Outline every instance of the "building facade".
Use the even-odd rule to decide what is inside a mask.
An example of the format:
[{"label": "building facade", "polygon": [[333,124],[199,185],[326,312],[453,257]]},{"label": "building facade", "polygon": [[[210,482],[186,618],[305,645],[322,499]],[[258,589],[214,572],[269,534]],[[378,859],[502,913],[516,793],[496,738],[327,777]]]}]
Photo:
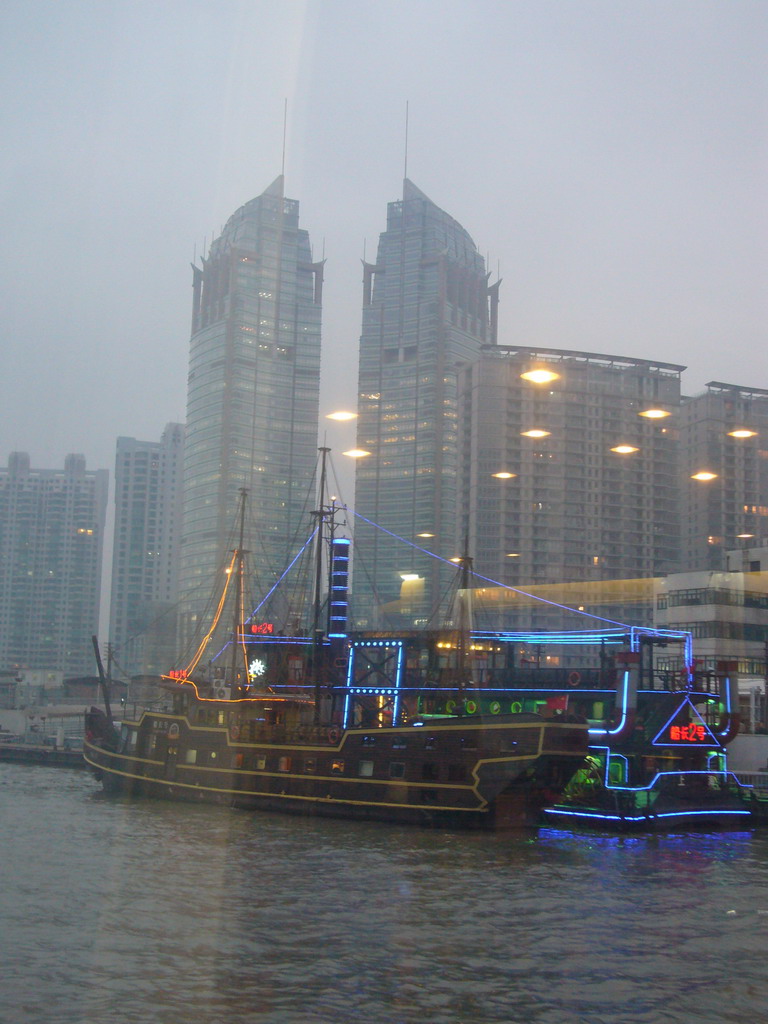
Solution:
[{"label": "building facade", "polygon": [[28,670],[47,670],[69,676],[94,674],[94,656],[90,637],[98,633],[102,560],[109,473],[105,470],[87,471],[84,455],[68,454],[63,470],[31,468],[28,453],[16,452],[10,455],[7,469],[0,470],[0,667],[16,671],[22,679]]},{"label": "building facade", "polygon": [[682,563],[686,570],[725,570],[728,550],[763,545],[768,539],[768,391],[710,381],[704,393],[685,400],[681,410],[682,490]]},{"label": "building facade", "polygon": [[[443,613],[453,569],[421,552],[422,547],[447,559],[456,555],[457,383],[458,365],[477,358],[482,345],[496,342],[498,284],[489,287],[484,261],[466,230],[406,178],[402,200],[388,204],[387,229],[380,235],[376,263],[365,263],[358,403],[358,447],[371,454],[357,463],[355,497],[356,521],[355,615],[360,625],[387,624],[387,607],[405,596],[397,611],[410,625],[433,624]],[[369,524],[369,520],[417,547],[411,547]]]},{"label": "building facade", "polygon": [[206,624],[206,611],[230,551],[236,546],[236,512],[241,489],[248,490],[248,541],[250,566],[256,593],[266,593],[294,553],[297,541],[309,532],[306,510],[314,507],[308,496],[317,464],[323,263],[313,261],[308,233],[299,227],[299,202],[284,197],[282,176],[261,195],[234,212],[198,268],[193,266],[193,308],[189,366],[180,582],[184,638],[191,643]]},{"label": "building facade", "polygon": [[178,572],[181,532],[184,425],[169,422],[159,441],[142,441],[127,437],[118,437],[115,470],[115,519],[112,570],[109,638],[119,667],[128,676],[158,674],[167,671],[175,658],[177,635]]},{"label": "building facade", "polygon": [[[586,610],[620,621],[650,621],[649,589],[634,582],[675,570],[679,565],[680,495],[676,415],[679,410],[681,366],[593,353],[500,346],[484,349],[480,358],[461,369],[459,395],[459,502],[457,519],[467,534],[476,572],[512,588],[611,580],[610,603]],[[558,599],[551,593],[551,602],[521,610],[521,627],[579,625],[573,618],[562,622]],[[501,619],[511,625],[509,606]]]}]

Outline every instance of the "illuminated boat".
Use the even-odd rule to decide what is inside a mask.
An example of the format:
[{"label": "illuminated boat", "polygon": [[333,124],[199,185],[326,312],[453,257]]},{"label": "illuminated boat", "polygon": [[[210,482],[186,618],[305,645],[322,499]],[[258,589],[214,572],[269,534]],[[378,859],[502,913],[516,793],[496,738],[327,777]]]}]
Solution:
[{"label": "illuminated boat", "polygon": [[[272,622],[242,621],[243,513],[239,545],[226,572],[219,614],[233,581],[235,618],[228,645],[206,664],[204,642],[190,664],[164,677],[163,700],[114,726],[106,693],[106,714],[93,708],[87,719],[84,755],[109,792],[180,800],[213,802],[243,808],[450,827],[493,828],[536,823],[543,805],[561,792],[587,753],[587,723],[542,716],[541,705],[495,689],[477,692],[465,673],[465,645],[447,643],[444,634],[346,634],[346,593],[349,541],[334,536],[331,547],[326,626],[321,631],[318,599],[312,628],[303,636],[283,636]],[[322,484],[318,533],[326,516],[334,513],[324,505]],[[320,594],[320,568],[314,593]]]},{"label": "illuminated boat", "polygon": [[[745,828],[756,822],[761,811],[749,787],[743,786],[727,766],[727,745],[739,730],[736,663],[721,662],[716,673],[697,674],[685,666],[681,672],[657,673],[653,663],[654,644],[666,639],[649,635],[642,637],[636,651],[623,655],[620,697],[611,720],[604,724],[593,720],[590,725],[590,756],[566,787],[562,799],[543,811],[547,823],[578,824],[612,829],[665,830],[684,828]],[[585,693],[585,708],[593,704],[596,696]],[[690,655],[683,664],[691,666]]]}]

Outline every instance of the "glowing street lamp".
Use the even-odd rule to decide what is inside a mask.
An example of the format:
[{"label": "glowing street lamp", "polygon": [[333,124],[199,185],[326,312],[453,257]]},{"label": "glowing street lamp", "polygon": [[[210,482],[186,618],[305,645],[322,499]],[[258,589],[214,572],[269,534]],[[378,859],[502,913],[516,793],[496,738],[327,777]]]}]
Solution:
[{"label": "glowing street lamp", "polygon": [[342,454],[350,458],[357,459],[363,458],[371,455],[371,452],[361,449],[355,448],[343,452]]},{"label": "glowing street lamp", "polygon": [[542,438],[546,437],[551,436],[551,432],[546,430],[534,428],[523,432],[521,432],[521,436],[533,438]]},{"label": "glowing street lamp", "polygon": [[650,419],[662,419],[672,415],[668,411],[658,408],[651,408],[640,411],[637,415]]},{"label": "glowing street lamp", "polygon": [[712,472],[707,470],[701,470],[696,473],[691,475],[691,479],[701,482],[708,482],[717,478],[718,474]]},{"label": "glowing street lamp", "polygon": [[324,417],[335,421],[343,422],[350,421],[358,417],[357,413],[349,411],[340,410],[328,414]]},{"label": "glowing street lamp", "polygon": [[636,453],[640,449],[636,447],[631,445],[622,444],[611,448],[610,451],[623,455]]},{"label": "glowing street lamp", "polygon": [[521,379],[538,384],[550,383],[560,378],[559,374],[549,369],[538,367],[525,372],[520,375]]},{"label": "glowing street lamp", "polygon": [[739,428],[728,432],[728,436],[730,436],[738,439],[742,439],[757,436],[757,432],[746,428]]},{"label": "glowing street lamp", "polygon": [[516,474],[509,472],[505,471],[502,471],[491,474],[495,478],[505,480],[511,479],[516,477]]}]

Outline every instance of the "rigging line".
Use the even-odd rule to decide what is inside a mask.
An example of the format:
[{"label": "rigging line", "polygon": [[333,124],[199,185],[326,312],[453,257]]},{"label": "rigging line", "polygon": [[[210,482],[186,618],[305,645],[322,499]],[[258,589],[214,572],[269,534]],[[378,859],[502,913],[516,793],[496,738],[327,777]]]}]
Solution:
[{"label": "rigging line", "polygon": [[249,622],[263,606],[290,571],[296,562],[311,543],[317,532],[317,528],[315,528],[307,539],[303,546],[297,553],[278,580],[274,584],[254,610],[249,615],[245,622]]},{"label": "rigging line", "polygon": [[235,554],[230,562],[224,587],[218,606],[215,618],[210,630],[201,643],[196,654],[189,665],[184,672],[185,676],[189,676],[196,667],[217,627],[224,606],[227,593],[231,579],[237,555]]},{"label": "rigging line", "polygon": [[[593,619],[630,629],[628,624],[571,607],[542,597],[482,575],[470,569],[472,576],[484,582],[532,599],[541,603]],[[413,542],[406,539],[383,527],[352,509],[348,509],[353,515],[391,537],[426,555],[454,568],[456,567],[451,561]]]}]

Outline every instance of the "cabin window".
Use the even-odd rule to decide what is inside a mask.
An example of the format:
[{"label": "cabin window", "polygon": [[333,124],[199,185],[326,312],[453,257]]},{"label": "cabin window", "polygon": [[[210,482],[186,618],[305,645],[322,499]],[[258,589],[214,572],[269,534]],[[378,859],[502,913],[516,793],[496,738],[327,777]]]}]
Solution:
[{"label": "cabin window", "polygon": [[467,772],[465,765],[458,763],[448,764],[448,780],[452,782],[460,782],[466,780]]},{"label": "cabin window", "polygon": [[154,753],[156,749],[157,742],[157,738],[155,734],[153,734],[149,737],[147,749],[147,754],[150,755]]},{"label": "cabin window", "polygon": [[476,735],[470,734],[470,735],[461,739],[461,745],[463,749],[470,750],[477,750],[477,739]]},{"label": "cabin window", "polygon": [[226,721],[226,713],[222,710],[217,712],[217,724],[221,726],[221,725],[225,725]]},{"label": "cabin window", "polygon": [[358,775],[362,777],[373,777],[373,772],[374,762],[370,760],[361,760],[359,763]]},{"label": "cabin window", "polygon": [[365,735],[362,739],[362,745],[367,747],[371,747],[375,745],[376,740],[375,736]]},{"label": "cabin window", "polygon": [[391,778],[396,779],[400,779],[404,778],[405,772],[405,762],[391,762],[389,773]]},{"label": "cabin window", "polygon": [[437,746],[437,742],[436,737],[432,736],[428,736],[425,740],[425,750],[435,750]]},{"label": "cabin window", "polygon": [[256,770],[264,770],[266,766],[266,756],[260,755],[255,757],[254,761]]},{"label": "cabin window", "polygon": [[434,762],[425,762],[422,766],[422,778],[425,780],[436,780],[438,777],[438,765]]},{"label": "cabin window", "polygon": [[211,762],[215,761],[217,757],[217,752],[215,751],[211,751],[209,756]]},{"label": "cabin window", "polygon": [[394,749],[403,750],[407,748],[407,741],[405,737],[401,736],[393,736],[392,748]]},{"label": "cabin window", "polygon": [[304,772],[310,773],[315,771],[315,759],[305,759],[304,761],[303,768]]},{"label": "cabin window", "polygon": [[292,761],[291,757],[287,756],[283,756],[278,759],[278,770],[280,771],[287,772],[291,770]]},{"label": "cabin window", "polygon": [[185,762],[188,764],[195,764],[197,761],[197,749],[187,749],[185,756]]},{"label": "cabin window", "polygon": [[422,789],[420,792],[420,798],[423,803],[438,803],[438,792],[433,789]]},{"label": "cabin window", "polygon": [[342,760],[335,760],[331,762],[331,772],[334,774],[343,774],[345,767],[345,762]]},{"label": "cabin window", "polygon": [[243,768],[244,762],[244,755],[241,753],[236,753],[233,758],[233,766],[236,768]]}]

